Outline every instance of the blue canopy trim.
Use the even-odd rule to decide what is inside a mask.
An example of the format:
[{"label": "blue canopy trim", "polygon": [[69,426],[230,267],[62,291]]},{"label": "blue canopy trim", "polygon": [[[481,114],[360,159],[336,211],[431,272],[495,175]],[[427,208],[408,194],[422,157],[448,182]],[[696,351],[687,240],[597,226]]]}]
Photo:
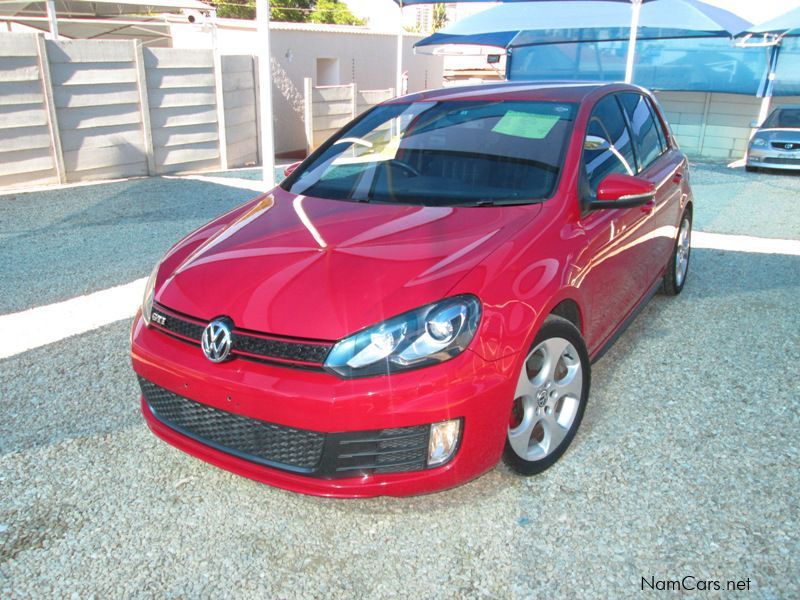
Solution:
[{"label": "blue canopy trim", "polygon": [[[637,43],[637,59],[633,76],[634,83],[656,90],[691,91],[707,91],[755,95],[760,91],[771,48],[762,47],[740,48],[732,46],[729,40],[722,38],[675,39],[643,40]],[[627,41],[585,41],[579,42],[528,46],[511,49],[507,75],[510,80],[583,80],[620,81],[624,78]],[[775,95],[782,95],[777,84],[774,90]]]},{"label": "blue canopy trim", "polygon": [[800,95],[800,37],[792,37],[790,38],[784,38],[777,53],[777,66],[775,70],[775,79],[773,83],[773,96],[793,96]]}]

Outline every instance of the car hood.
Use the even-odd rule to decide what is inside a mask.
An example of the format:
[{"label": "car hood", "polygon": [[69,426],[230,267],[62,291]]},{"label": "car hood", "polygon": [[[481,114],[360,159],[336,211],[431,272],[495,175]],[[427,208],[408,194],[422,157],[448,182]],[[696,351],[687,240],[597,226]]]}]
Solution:
[{"label": "car hood", "polygon": [[503,242],[530,222],[541,209],[540,205],[493,207],[434,207],[357,203],[294,195],[277,187],[271,194],[255,200],[195,232],[177,245],[163,261],[156,288],[156,301],[166,307],[206,321],[222,315],[230,317],[238,328],[286,336],[334,341],[399,313],[444,298],[457,282]]}]

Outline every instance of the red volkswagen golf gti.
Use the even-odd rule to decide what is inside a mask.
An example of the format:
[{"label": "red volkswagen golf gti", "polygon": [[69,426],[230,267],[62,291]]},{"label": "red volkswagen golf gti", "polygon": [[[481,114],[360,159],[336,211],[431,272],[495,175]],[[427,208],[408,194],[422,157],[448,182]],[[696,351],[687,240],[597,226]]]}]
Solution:
[{"label": "red volkswagen golf gti", "polygon": [[692,204],[687,165],[653,96],[636,86],[573,83],[506,84],[424,92],[380,104],[343,128],[295,169],[280,186],[214,220],[174,245],[153,272],[132,331],[132,361],[141,386],[143,415],[154,434],[197,457],[250,478],[295,491],[330,496],[408,495],[449,488],[481,475],[502,459],[520,475],[538,474],[560,458],[574,438],[589,398],[590,369],[656,290],[677,295],[684,285],[689,260]]}]

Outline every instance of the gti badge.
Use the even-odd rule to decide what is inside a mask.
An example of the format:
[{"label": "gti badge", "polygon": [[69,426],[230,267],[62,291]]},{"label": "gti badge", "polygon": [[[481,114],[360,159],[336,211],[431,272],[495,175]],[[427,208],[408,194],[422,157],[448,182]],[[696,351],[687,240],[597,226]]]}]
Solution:
[{"label": "gti badge", "polygon": [[219,363],[225,361],[229,356],[232,344],[232,339],[231,328],[226,319],[216,319],[210,322],[203,332],[201,340],[201,347],[206,357],[212,362]]},{"label": "gti badge", "polygon": [[166,322],[166,316],[161,314],[154,311],[151,314],[151,320],[157,324],[161,326],[164,326]]}]

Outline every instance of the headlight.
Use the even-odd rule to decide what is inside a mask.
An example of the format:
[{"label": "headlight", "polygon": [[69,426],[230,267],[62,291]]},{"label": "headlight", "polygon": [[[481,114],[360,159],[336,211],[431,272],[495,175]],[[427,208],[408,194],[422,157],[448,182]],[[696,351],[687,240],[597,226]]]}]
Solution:
[{"label": "headlight", "polygon": [[765,146],[767,142],[765,138],[755,137],[752,141],[751,145],[755,147],[758,147]]},{"label": "headlight", "polygon": [[150,324],[154,299],[155,284],[158,271],[160,265],[157,264],[148,279],[145,288],[142,304],[142,315],[146,325]]},{"label": "headlight", "polygon": [[340,341],[332,349],[325,362],[325,367],[343,377],[358,377],[379,375],[436,364],[453,358],[464,351],[476,333],[480,317],[481,307],[478,299],[470,295],[462,295],[443,300],[400,315],[373,326]]}]

